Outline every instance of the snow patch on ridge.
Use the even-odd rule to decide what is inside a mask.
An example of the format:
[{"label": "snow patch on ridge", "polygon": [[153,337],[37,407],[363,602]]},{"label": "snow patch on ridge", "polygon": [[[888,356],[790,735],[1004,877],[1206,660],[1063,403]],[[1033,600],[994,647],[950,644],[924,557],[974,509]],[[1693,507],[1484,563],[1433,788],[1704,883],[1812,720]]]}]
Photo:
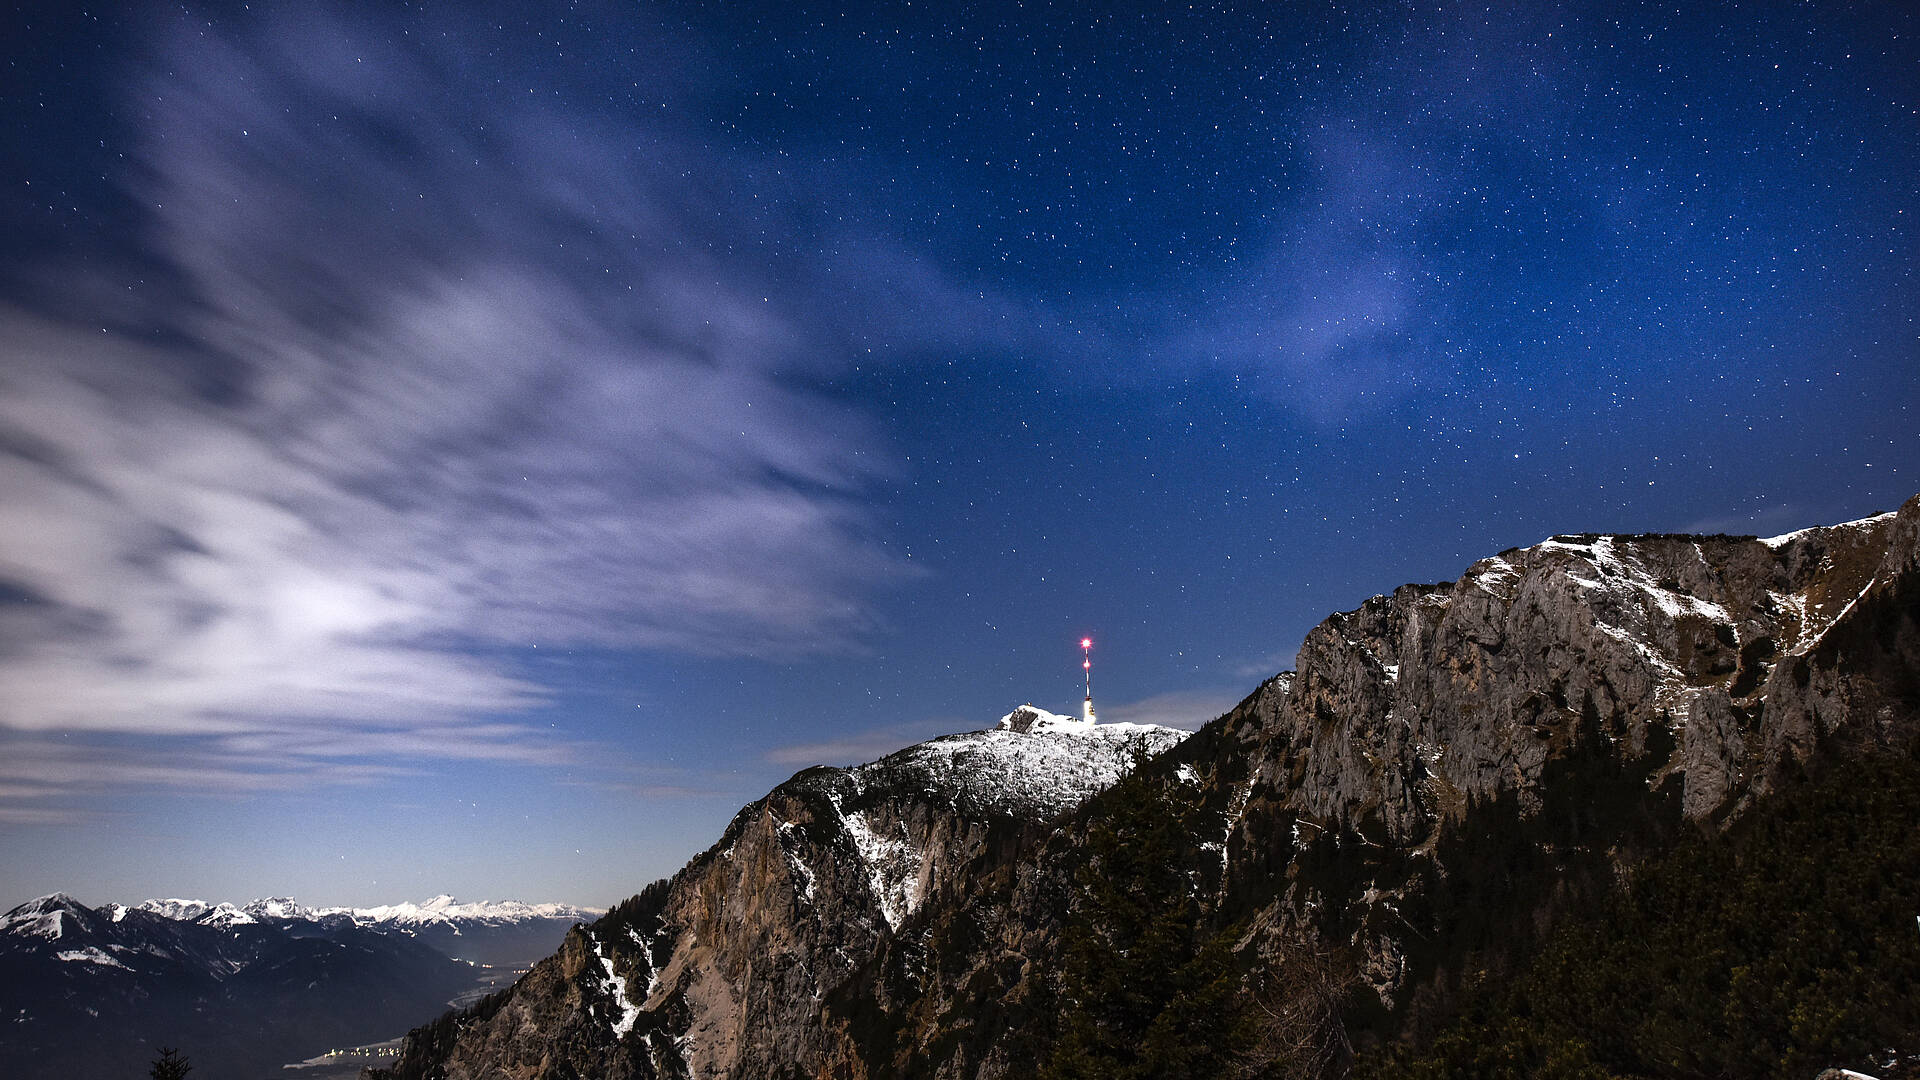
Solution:
[{"label": "snow patch on ridge", "polygon": [[1230,863],[1232,837],[1242,821],[1256,781],[1250,776],[1235,789],[1229,800],[1224,818],[1224,827],[1220,841],[1203,843],[1202,847],[1209,850],[1218,849],[1220,862],[1218,889],[1226,888]]},{"label": "snow patch on ridge", "polygon": [[68,962],[81,962],[130,970],[127,966],[97,947],[88,947],[80,950],[69,950],[56,953],[57,959]]},{"label": "snow patch on ridge", "polygon": [[923,900],[920,879],[921,855],[905,835],[881,836],[874,831],[864,811],[843,814],[843,823],[868,871],[870,888],[889,927],[897,929],[903,920],[917,910]]},{"label": "snow patch on ridge", "polygon": [[589,932],[586,937],[596,958],[600,962],[604,975],[603,988],[614,1000],[623,1014],[617,1019],[612,1021],[612,1028],[617,1039],[631,1031],[641,1011],[640,1007],[630,1002],[625,989],[625,983],[615,972],[611,958],[603,951],[601,944]]},{"label": "snow patch on ridge", "polygon": [[1588,544],[1551,539],[1538,545],[1541,549],[1566,551],[1588,563],[1600,575],[1596,578],[1583,577],[1569,569],[1564,571],[1567,577],[1585,589],[1609,595],[1617,599],[1626,600],[1637,594],[1644,597],[1671,620],[1691,614],[1720,622],[1733,623],[1733,617],[1722,606],[1664,586],[1645,570],[1640,562],[1627,553],[1619,551],[1612,536],[1600,536]]},{"label": "snow patch on ridge", "polygon": [[[647,971],[645,1001],[650,1001],[658,988],[660,972],[655,962],[653,952],[655,943],[650,941],[636,930],[629,928],[628,934],[631,941],[640,947]],[[663,926],[655,936],[659,937],[668,933]]]},{"label": "snow patch on ridge", "polygon": [[1073,809],[1090,797],[1116,783],[1132,769],[1137,753],[1150,757],[1171,748],[1191,733],[1158,726],[1120,723],[1088,725],[1065,717],[1071,727],[1048,727],[1028,732],[999,729],[947,736],[917,745],[849,772],[862,785],[882,782],[885,777],[918,776],[922,790],[944,795],[979,810],[1011,816],[1052,817]]},{"label": "snow patch on ridge", "polygon": [[782,850],[790,869],[792,878],[801,885],[801,898],[810,903],[815,899],[816,877],[811,867],[787,845],[788,838],[801,831],[795,823],[783,821],[778,826]]},{"label": "snow patch on ridge", "polygon": [[[1706,688],[1692,685],[1683,671],[1650,640],[1651,622],[1662,617],[1669,622],[1691,616],[1729,627],[1737,626],[1736,618],[1721,604],[1694,596],[1657,578],[1635,554],[1622,548],[1613,535],[1601,535],[1588,539],[1580,537],[1556,537],[1538,544],[1535,550],[1564,553],[1571,558],[1556,565],[1556,571],[1584,592],[1597,631],[1629,649],[1645,663],[1654,678],[1654,704],[1682,717],[1691,701]],[[1695,554],[1704,564],[1705,556],[1695,543]]]},{"label": "snow patch on ridge", "polygon": [[1521,573],[1503,556],[1494,556],[1477,562],[1469,567],[1465,577],[1483,591],[1499,599],[1512,600],[1512,589],[1521,581]]},{"label": "snow patch on ridge", "polygon": [[1897,516],[1897,512],[1888,512],[1862,519],[1829,526],[1819,526],[1770,537],[1759,538],[1759,542],[1771,549],[1777,550],[1797,540],[1815,533],[1827,533],[1842,530],[1862,529],[1876,526],[1891,520]]}]

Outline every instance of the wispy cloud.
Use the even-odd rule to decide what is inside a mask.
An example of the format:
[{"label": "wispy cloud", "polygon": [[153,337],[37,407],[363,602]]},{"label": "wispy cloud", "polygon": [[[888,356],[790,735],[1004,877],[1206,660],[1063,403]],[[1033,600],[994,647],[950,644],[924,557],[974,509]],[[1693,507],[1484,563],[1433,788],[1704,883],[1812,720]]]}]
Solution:
[{"label": "wispy cloud", "polygon": [[1197,330],[1167,333],[1173,354],[1246,376],[1253,388],[1319,422],[1339,420],[1367,402],[1391,402],[1417,390],[1430,376],[1433,308],[1420,293],[1421,270],[1411,231],[1414,215],[1431,181],[1409,156],[1362,124],[1334,119],[1303,140],[1306,196],[1245,267],[1214,287],[1207,318]]},{"label": "wispy cloud", "polygon": [[[318,754],[278,745],[272,735],[226,736],[142,736],[96,731],[46,735],[14,733],[0,736],[0,823],[16,825],[64,825],[112,817],[96,799],[130,792],[167,792],[230,798],[330,787],[353,787],[419,778],[422,760],[473,753],[488,757],[484,743],[500,733],[450,732],[450,743],[429,749],[385,743],[361,746],[337,746]],[[522,749],[499,743],[496,749],[518,760]]]},{"label": "wispy cloud", "polygon": [[555,776],[551,782],[563,787],[586,788],[644,800],[691,799],[749,800],[760,792],[742,786],[742,778],[737,770],[719,765],[636,760],[596,755],[589,759],[578,760],[565,772]]},{"label": "wispy cloud", "polygon": [[929,721],[878,726],[833,739],[794,744],[771,749],[762,756],[771,763],[799,768],[816,765],[844,766],[865,763],[925,740],[960,730],[954,722]]},{"label": "wispy cloud", "polygon": [[[503,648],[561,642],[706,654],[793,654],[854,648],[875,622],[865,598],[908,573],[883,547],[861,497],[895,468],[868,419],[815,389],[863,331],[817,299],[825,249],[769,244],[766,217],[807,213],[794,162],[774,185],[754,165],[664,131],[618,129],[476,85],[451,93],[436,81],[459,78],[456,58],[305,16],[232,41],[183,32],[136,88],[146,122],[130,198],[147,209],[137,263],[164,268],[161,295],[90,270],[72,278],[67,301],[0,311],[0,485],[0,726],[18,732],[103,732],[223,741],[181,767],[221,783],[301,773],[354,780],[353,762],[390,756],[554,761],[573,752],[496,718],[541,702],[548,690],[499,659]],[[906,311],[930,281],[909,256],[871,244],[839,260],[847,279],[905,291],[872,307]],[[50,760],[49,783],[175,782],[127,762]]]},{"label": "wispy cloud", "polygon": [[1312,84],[1312,95],[1285,122],[1285,193],[1269,210],[1274,224],[1264,235],[1250,236],[1221,271],[1204,281],[1152,332],[1169,358],[1230,373],[1250,391],[1316,424],[1332,426],[1420,395],[1460,384],[1462,362],[1490,363],[1467,345],[1494,332],[1476,312],[1489,298],[1467,295],[1481,267],[1517,257],[1518,213],[1541,216],[1540,203],[1512,206],[1489,201],[1489,193],[1515,187],[1590,192],[1571,218],[1601,213],[1609,193],[1578,181],[1579,155],[1541,153],[1538,145],[1593,100],[1578,57],[1552,48],[1554,24],[1566,14],[1552,5],[1509,5],[1497,20],[1439,12],[1426,32],[1391,35],[1342,77]]},{"label": "wispy cloud", "polygon": [[1238,690],[1169,692],[1150,696],[1136,701],[1100,707],[1099,718],[1103,723],[1120,722],[1157,725],[1193,731],[1224,714],[1246,696],[1243,688]]},{"label": "wispy cloud", "polygon": [[1280,672],[1292,669],[1296,661],[1297,649],[1272,653],[1240,662],[1233,667],[1232,674],[1242,679],[1257,679],[1264,680]]}]

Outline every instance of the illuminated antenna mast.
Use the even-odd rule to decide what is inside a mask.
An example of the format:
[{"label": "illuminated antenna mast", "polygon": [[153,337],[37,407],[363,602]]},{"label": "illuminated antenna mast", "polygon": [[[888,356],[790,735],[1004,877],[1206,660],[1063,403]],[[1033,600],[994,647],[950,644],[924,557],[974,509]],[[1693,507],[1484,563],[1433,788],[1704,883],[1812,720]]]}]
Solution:
[{"label": "illuminated antenna mast", "polygon": [[1083,650],[1083,668],[1086,679],[1086,695],[1083,706],[1083,721],[1091,725],[1097,721],[1091,690],[1091,668],[1090,651],[1092,643],[1090,638],[1083,638],[1081,642]]}]

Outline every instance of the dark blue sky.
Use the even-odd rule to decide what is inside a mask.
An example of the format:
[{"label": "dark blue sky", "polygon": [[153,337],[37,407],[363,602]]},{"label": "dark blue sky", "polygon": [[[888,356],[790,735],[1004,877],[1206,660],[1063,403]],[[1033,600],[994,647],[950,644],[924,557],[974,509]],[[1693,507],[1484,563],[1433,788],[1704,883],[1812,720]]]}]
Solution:
[{"label": "dark blue sky", "polygon": [[0,856],[14,900],[62,887],[94,901],[293,892],[314,903],[382,902],[440,892],[611,903],[712,842],[732,810],[805,764],[862,760],[924,736],[984,726],[1016,704],[1076,705],[1079,636],[1094,635],[1102,717],[1201,724],[1282,667],[1318,619],[1407,580],[1450,580],[1475,558],[1566,530],[1778,532],[1887,510],[1920,489],[1920,352],[1913,229],[1920,210],[1920,20],[1898,5],[1333,7],[887,4],[405,9],[18,11],[0,49],[0,356]]}]

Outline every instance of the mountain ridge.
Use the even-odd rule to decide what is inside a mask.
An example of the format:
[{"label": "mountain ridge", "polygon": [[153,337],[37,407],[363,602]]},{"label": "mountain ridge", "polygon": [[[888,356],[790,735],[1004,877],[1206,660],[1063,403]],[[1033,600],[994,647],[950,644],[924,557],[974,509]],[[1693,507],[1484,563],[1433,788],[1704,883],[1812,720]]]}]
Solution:
[{"label": "mountain ridge", "polygon": [[[257,898],[244,904],[183,898],[151,898],[129,906],[110,902],[100,909],[120,913],[137,909],[181,921],[195,921],[218,913],[243,915],[251,918],[316,920],[343,915],[360,924],[453,922],[458,920],[505,921],[534,918],[575,918],[604,915],[606,909],[559,903],[531,903],[513,900],[461,902],[445,893],[419,903],[409,901],[369,907],[329,906],[310,908],[287,896]],[[27,902],[34,903],[51,897],[72,897],[62,890]]]},{"label": "mountain ridge", "polygon": [[[1475,562],[1453,583],[1403,586],[1322,621],[1303,641],[1294,672],[1274,675],[1228,713],[1059,818],[996,832],[899,919],[866,919],[862,933],[834,940],[818,911],[777,886],[800,870],[715,879],[711,853],[568,940],[542,983],[415,1034],[395,1076],[536,1076],[557,1067],[610,1076],[820,1075],[973,1077],[1113,1074],[1174,1051],[1235,1076],[1256,1059],[1301,1075],[1337,1075],[1360,1046],[1410,1037],[1455,1006],[1464,970],[1519,964],[1537,933],[1688,832],[1725,827],[1800,771],[1902,746],[1920,732],[1920,497],[1891,514],[1772,537],[1564,534]],[[722,845],[756,832],[755,856],[829,877],[839,865],[820,841],[781,846],[830,815],[804,792],[779,789],[737,816]],[[689,892],[715,911],[732,904],[752,918],[701,923],[711,960],[732,948],[761,959],[757,972],[659,947],[691,926]],[[890,822],[929,851],[950,822],[903,798]],[[1258,1030],[1245,1047],[1213,1018],[1182,1009],[1208,996]],[[698,1023],[659,990],[687,977],[701,982],[709,1006]],[[1156,971],[1129,966],[1151,946],[1165,959]],[[794,936],[839,949],[825,965]],[[566,989],[570,971],[600,980]],[[836,913],[856,923],[876,905]]]},{"label": "mountain ridge", "polygon": [[162,1044],[189,1048],[199,1077],[248,1080],[289,1060],[347,1042],[381,1038],[448,1001],[474,981],[474,968],[430,947],[414,935],[355,925],[348,919],[270,922],[210,908],[196,920],[182,920],[135,908],[90,908],[58,892],[17,906],[0,919],[0,1017],[0,1075],[103,1080],[142,1073]]}]

